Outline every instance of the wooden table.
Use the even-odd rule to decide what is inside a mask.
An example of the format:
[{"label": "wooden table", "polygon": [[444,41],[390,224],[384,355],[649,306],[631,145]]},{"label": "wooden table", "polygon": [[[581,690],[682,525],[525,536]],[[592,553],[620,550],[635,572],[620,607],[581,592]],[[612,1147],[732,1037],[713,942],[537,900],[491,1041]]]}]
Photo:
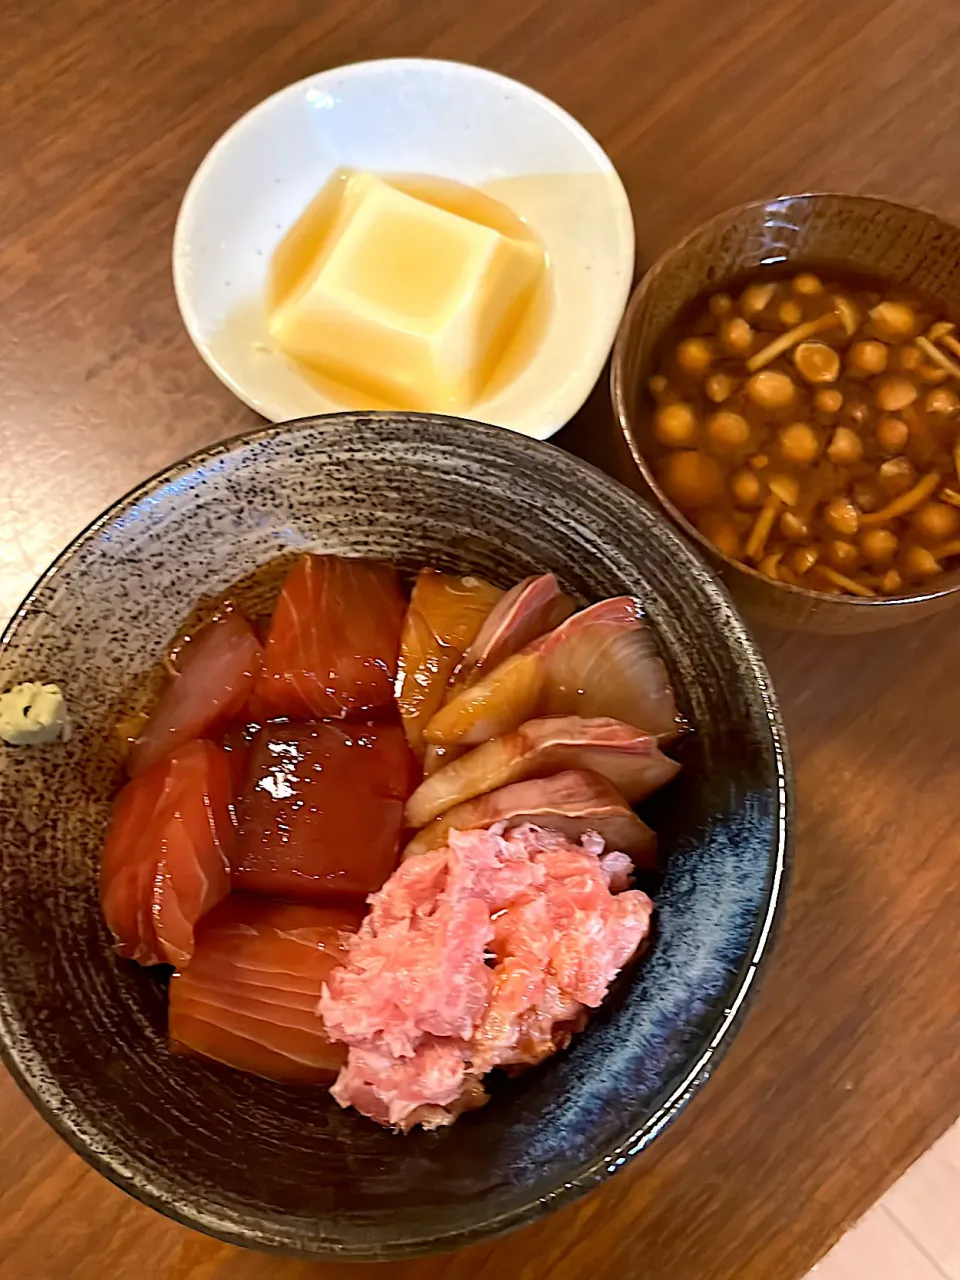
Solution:
[{"label": "wooden table", "polygon": [[[479,62],[527,81],[571,109],[611,152],[634,202],[641,265],[682,232],[724,205],[783,191],[825,188],[886,193],[960,220],[960,6],[956,0],[510,0],[471,5],[452,0],[152,0],[50,0],[45,6],[1,0],[0,157],[0,613],[9,611],[53,555],[106,504],[149,473],[197,446],[252,425],[254,416],[220,386],[195,354],[178,320],[168,263],[177,204],[196,164],[224,127],[268,93],[317,69],[368,57],[419,53]],[[457,1255],[377,1269],[376,1276],[423,1280],[623,1280],[796,1280],[960,1112],[958,773],[960,762],[959,614],[900,632],[858,639],[761,636],[781,694],[799,773],[800,823],[795,883],[785,931],[757,1007],[716,1078],[649,1153],[599,1191],[530,1230]],[[0,1276],[28,1280],[255,1280],[374,1275],[374,1269],[295,1263],[241,1252],[159,1218],[99,1178],[49,1132],[7,1078],[0,1083]],[[611,466],[613,431],[605,385],[559,442]]]}]

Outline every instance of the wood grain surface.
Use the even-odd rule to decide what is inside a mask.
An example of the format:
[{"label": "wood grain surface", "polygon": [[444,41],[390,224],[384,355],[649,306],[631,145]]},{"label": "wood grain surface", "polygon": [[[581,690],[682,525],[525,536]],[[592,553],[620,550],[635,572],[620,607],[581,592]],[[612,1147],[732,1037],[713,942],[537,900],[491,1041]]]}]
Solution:
[{"label": "wood grain surface", "polygon": [[[634,203],[641,266],[687,228],[723,206],[776,192],[826,188],[883,193],[960,220],[960,4],[952,0],[495,0],[471,6],[456,0],[152,0],[1,0],[0,14],[0,613],[9,612],[45,564],[89,519],[135,482],[188,450],[251,425],[254,416],[217,383],[194,352],[178,320],[168,264],[177,203],[194,168],[221,130],[270,91],[315,70],[371,56],[426,54],[477,62],[525,80],[571,109],[611,152]],[[0,1079],[0,1276],[28,1280],[308,1280],[375,1275],[386,1280],[633,1280],[797,1280],[960,1111],[960,892],[957,776],[960,772],[960,616],[950,615],[903,631],[857,639],[760,636],[780,692],[798,768],[800,824],[795,884],[786,928],[759,1002],[718,1075],[653,1149],[599,1191],[525,1232],[454,1255],[383,1268],[321,1266],[244,1253],[171,1224],[112,1188],[49,1132],[7,1078]],[[614,470],[621,465],[604,385],[558,441]]]}]

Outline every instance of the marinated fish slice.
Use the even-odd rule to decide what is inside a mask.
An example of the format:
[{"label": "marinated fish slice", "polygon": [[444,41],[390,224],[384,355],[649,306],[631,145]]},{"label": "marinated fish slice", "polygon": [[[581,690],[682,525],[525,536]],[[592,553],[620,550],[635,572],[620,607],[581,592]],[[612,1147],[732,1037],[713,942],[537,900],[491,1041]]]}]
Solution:
[{"label": "marinated fish slice", "polygon": [[[144,965],[169,962],[158,938],[153,914],[156,879],[156,862],[147,858],[126,865],[116,880],[111,884],[108,897],[101,899],[105,918],[116,938],[115,949],[118,955]],[[126,923],[114,924],[110,921]]]},{"label": "marinated fish slice", "polygon": [[[569,616],[575,607],[573,602],[561,592],[555,576],[551,573],[525,579],[505,594],[493,609],[474,642],[468,649],[445,695],[444,705],[478,682],[485,672],[490,672]],[[451,742],[441,745],[427,741],[423,761],[423,772],[427,777],[460,755],[466,747]],[[471,741],[482,741],[484,737],[471,735]]]},{"label": "marinated fish slice", "polygon": [[249,698],[261,660],[260,645],[251,627],[239,613],[229,610],[211,621],[183,646],[177,656],[176,669],[139,737],[134,743],[128,759],[128,772],[132,778],[143,774],[163,755],[188,741],[207,736],[239,713]]},{"label": "marinated fish slice", "polygon": [[542,699],[547,667],[541,654],[535,650],[529,649],[507,659],[473,685],[462,689],[431,719],[424,731],[424,741],[433,746],[450,748],[474,745],[510,731],[535,714]]},{"label": "marinated fish slice", "polygon": [[220,744],[226,753],[230,770],[233,795],[239,801],[246,783],[253,737],[257,727],[253,724],[244,726],[233,726],[219,737]]},{"label": "marinated fish slice", "polygon": [[[266,1029],[278,1048],[303,1036],[304,1026],[312,1030],[317,1019],[318,991],[306,1004],[301,996],[298,1003],[289,999],[286,993],[276,981],[272,990],[261,987],[258,995],[250,995],[243,984],[204,985],[201,996],[195,993],[184,997],[184,1007],[197,1014],[207,1011],[210,1018],[214,1018],[224,1030],[250,1038],[258,1036]],[[295,1049],[289,1056],[298,1057]]]},{"label": "marinated fish slice", "polygon": [[408,825],[419,829],[454,806],[507,785],[570,769],[587,769],[606,777],[632,805],[674,778],[680,767],[661,753],[655,738],[611,718],[583,718],[576,716],[557,716],[528,721],[516,731],[478,746],[424,780],[406,803],[406,816]]},{"label": "marinated fish slice", "polygon": [[514,783],[454,807],[423,828],[407,845],[403,853],[403,860],[443,847],[447,842],[450,832],[489,828],[502,822],[508,831],[528,823],[562,833],[568,840],[576,840],[588,832],[597,832],[609,848],[628,854],[638,868],[656,867],[657,843],[655,833],[638,818],[611,782],[595,773],[584,770],[568,770],[546,778]]},{"label": "marinated fish slice", "polygon": [[[165,962],[153,923],[152,908],[154,880],[156,865],[145,860],[127,856],[136,846],[128,834],[118,837],[115,832],[128,830],[126,818],[118,818],[115,811],[107,846],[112,858],[109,867],[105,856],[100,875],[100,901],[105,920],[115,939],[115,949],[119,955],[145,965]],[[152,816],[153,805],[146,814],[146,821]],[[118,857],[116,850],[124,849],[122,857]],[[130,830],[141,830],[139,824]]]},{"label": "marinated fish slice", "polygon": [[333,1046],[329,1057],[320,1065],[299,1062],[282,1053],[268,1049],[257,1039],[229,1032],[210,1019],[206,1009],[195,1010],[187,1000],[177,1006],[175,1029],[176,1039],[171,1029],[171,1048],[176,1052],[190,1052],[212,1059],[232,1068],[243,1070],[273,1080],[311,1084],[328,1080],[340,1067],[344,1054],[334,1057]]},{"label": "marinated fish slice", "polygon": [[423,736],[428,743],[449,749],[473,745],[512,731],[534,715],[578,715],[582,717],[613,717],[666,741],[680,732],[677,710],[665,668],[636,601],[628,596],[603,601],[575,614],[510,659],[482,675],[474,684],[455,693],[427,725]]},{"label": "marinated fish slice", "polygon": [[429,776],[459,756],[463,749],[439,747],[435,745],[424,743],[424,754],[421,762],[424,776]]},{"label": "marinated fish slice", "polygon": [[[157,862],[153,880],[153,923],[161,955],[166,962],[183,967],[188,964],[192,956],[194,941],[193,926],[209,908],[224,897],[221,880],[217,890],[210,882],[198,852],[198,845],[195,833],[189,829],[182,813],[175,813],[157,833],[162,854]],[[228,868],[224,858],[223,867]]]},{"label": "marinated fish slice", "polygon": [[[272,971],[256,974],[248,970],[244,972],[242,983],[213,974],[204,976],[204,1000],[235,998],[236,1012],[250,1019],[266,1018],[280,1026],[296,1025],[303,1014],[316,1012],[317,994],[312,985],[309,991],[294,989],[278,992],[276,988],[276,974]],[[298,982],[295,986],[306,985]]]},{"label": "marinated fish slice", "polygon": [[[313,1035],[306,1025],[290,1026],[270,1017],[271,1006],[267,1006],[263,1017],[254,1017],[209,1002],[183,998],[178,1004],[176,1021],[170,1020],[171,1034],[177,1045],[203,1054],[232,1067],[275,1079],[318,1083],[329,1082],[343,1063],[344,1055],[339,1049],[320,1039],[322,1021],[315,1010],[303,1016],[304,1024],[320,1024]],[[270,1048],[262,1042],[266,1040],[276,1044],[276,1048]]]},{"label": "marinated fish slice", "polygon": [[201,784],[193,776],[185,779],[182,793],[172,801],[170,817],[159,833],[160,854],[154,880],[153,903],[153,922],[162,953],[168,962],[184,967],[193,955],[194,926],[205,914],[225,897],[229,887],[230,857],[236,836],[232,805],[233,793],[228,760],[222,750],[209,743],[198,743],[207,758],[202,765],[190,765],[194,771],[201,768],[206,772]]},{"label": "marinated fish slice", "polygon": [[467,649],[455,677],[455,688],[460,689],[476,682],[479,677],[554,628],[574,611],[575,603],[562,593],[555,575],[549,573],[524,579],[502,596],[487,618],[473,642]]},{"label": "marinated fish slice", "polygon": [[447,575],[426,567],[420,571],[414,587],[401,634],[397,689],[397,701],[409,743],[418,757],[424,755],[423,728],[443,702],[450,679],[466,648],[475,638],[484,621],[504,593],[477,577]]},{"label": "marinated fish slice", "polygon": [[104,918],[117,940],[117,953],[143,964],[170,963],[184,966],[192,956],[195,924],[229,892],[229,861],[235,837],[229,767],[225,752],[210,742],[197,740],[162,758],[147,773],[127,784],[116,803],[101,867],[100,892]]},{"label": "marinated fish slice", "polygon": [[255,683],[254,708],[258,719],[285,717],[300,719],[368,716],[392,708],[401,630],[406,605],[395,569],[378,563],[335,556],[306,555],[298,561],[286,581],[275,608],[264,653],[262,672]]},{"label": "marinated fish slice", "polygon": [[259,731],[251,747],[246,785],[238,807],[239,837],[233,864],[233,884],[238,889],[280,897],[312,901],[332,895],[363,897],[380,887],[397,863],[404,802],[413,788],[415,763],[400,725],[359,725],[327,722],[310,724],[268,724]]},{"label": "marinated fish slice", "polygon": [[643,619],[639,605],[633,598],[624,596],[602,601],[570,617],[540,643],[546,663],[545,693],[540,710],[545,714],[591,717],[613,716],[664,741],[677,736],[680,726],[675,700],[664,665],[657,651],[653,633]]},{"label": "marinated fish slice", "polygon": [[360,926],[361,910],[272,902],[233,893],[198,928],[194,962],[171,980],[169,998],[169,1033],[174,1048],[198,1053],[237,1068],[279,1080],[318,1082],[329,1080],[342,1064],[345,1050],[329,1041],[317,1007],[322,986],[346,957],[346,938]]}]

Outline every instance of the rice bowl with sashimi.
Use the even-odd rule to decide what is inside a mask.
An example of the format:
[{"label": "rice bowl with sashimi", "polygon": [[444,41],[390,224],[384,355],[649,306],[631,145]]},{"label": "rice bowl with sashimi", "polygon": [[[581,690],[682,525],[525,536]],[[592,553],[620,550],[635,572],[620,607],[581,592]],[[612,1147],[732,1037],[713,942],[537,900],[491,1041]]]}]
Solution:
[{"label": "rice bowl with sashimi", "polygon": [[[73,730],[69,740],[0,751],[0,1045],[7,1068],[50,1124],[96,1169],[156,1210],[231,1243],[338,1261],[398,1259],[491,1237],[566,1203],[622,1167],[677,1115],[736,1035],[777,931],[789,868],[792,786],[776,704],[763,665],[721,588],[648,506],[571,456],[499,430],[422,414],[350,414],[265,428],[203,451],[141,486],[83,533],[32,591],[0,642],[0,688],[59,686]],[[483,1002],[450,1003],[456,1036],[376,984],[358,989],[368,959],[400,948],[385,911],[418,902],[403,931],[437,917],[415,948],[421,961],[439,954],[467,900],[476,931],[462,965],[479,980]],[[318,627],[288,632],[265,662],[275,605],[299,564],[293,613],[324,600],[324,575],[380,566],[364,598],[381,603],[360,634],[369,662],[326,664]],[[684,723],[679,736],[630,725],[626,705],[587,705],[563,674],[570,662],[602,651],[605,670],[623,671],[623,642],[642,687],[665,669]],[[406,879],[417,866],[444,870],[416,899]],[[569,901],[580,902],[583,933],[558,924]],[[495,895],[477,870],[479,851],[498,865]],[[408,1037],[395,1059],[382,1056],[392,1024]],[[398,629],[404,659],[392,684],[389,646]],[[517,900],[505,873],[513,864],[526,880]],[[630,911],[630,932],[616,942],[617,913]],[[444,1064],[441,1078],[419,1069],[433,1056]],[[498,939],[498,920],[525,925]],[[509,681],[492,676],[514,658]]]},{"label": "rice bowl with sashimi", "polygon": [[117,796],[100,872],[101,905],[119,956],[144,965],[170,964],[169,1031],[171,1047],[282,1082],[328,1084],[335,1101],[400,1132],[445,1125],[487,1101],[484,1080],[495,1067],[518,1071],[567,1046],[647,939],[654,902],[631,884],[635,869],[658,869],[657,837],[631,806],[673,780],[680,766],[660,749],[679,736],[681,725],[667,675],[637,601],[623,596],[578,611],[552,573],[533,575],[504,591],[477,577],[421,568],[406,599],[398,573],[383,563],[306,553],[291,567],[268,617],[245,618],[227,592],[207,622],[185,633],[165,662],[166,680],[155,704],[122,721],[130,780]]}]

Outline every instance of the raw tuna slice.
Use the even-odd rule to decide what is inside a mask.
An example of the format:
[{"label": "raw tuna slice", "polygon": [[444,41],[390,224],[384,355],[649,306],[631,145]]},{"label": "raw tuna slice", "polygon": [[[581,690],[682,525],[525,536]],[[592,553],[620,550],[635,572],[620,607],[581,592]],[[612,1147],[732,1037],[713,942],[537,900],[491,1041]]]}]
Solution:
[{"label": "raw tuna slice", "polygon": [[518,1067],[538,1062],[570,1039],[647,936],[653,903],[641,891],[616,892],[631,864],[621,853],[603,853],[603,842],[594,836],[577,845],[554,832],[526,826],[505,836],[489,831],[452,832],[447,846],[403,864],[371,902],[371,911],[350,943],[347,964],[332,973],[319,1002],[329,1036],[349,1047],[348,1059],[331,1092],[341,1106],[352,1106],[378,1122],[406,1131],[417,1123],[429,1128],[450,1123],[460,1112],[483,1102],[482,1077],[494,1066]]},{"label": "raw tuna slice", "polygon": [[588,769],[608,779],[630,804],[635,804],[672,779],[680,767],[660,751],[655,738],[611,718],[582,718],[575,716],[557,716],[528,721],[514,732],[482,744],[424,780],[407,802],[406,813],[408,825],[418,829],[458,804],[507,785],[570,769]]},{"label": "raw tuna slice", "polygon": [[237,889],[306,901],[343,894],[362,897],[379,888],[396,866],[404,803],[413,786],[415,763],[400,725],[350,725],[329,722],[310,724],[270,724],[259,730],[250,752],[246,787],[239,805],[240,838],[233,862],[233,883]]},{"label": "raw tuna slice", "polygon": [[305,554],[289,574],[275,608],[264,653],[263,670],[255,685],[255,719],[290,717],[295,719],[365,717],[392,707],[401,629],[406,604],[394,569],[371,561]]},{"label": "raw tuna slice", "polygon": [[573,615],[553,630],[457,693],[441,709],[424,729],[424,738],[430,744],[447,749],[473,745],[510,732],[536,714],[616,718],[665,741],[680,730],[676,707],[665,669],[636,601],[627,596],[606,600]]},{"label": "raw tuna slice", "polygon": [[453,831],[466,831],[504,825],[507,830],[530,823],[546,829],[560,832],[569,839],[575,840],[590,832],[598,833],[610,847],[628,854],[637,866],[651,868],[656,866],[657,844],[655,833],[640,820],[613,785],[598,774],[583,770],[569,770],[545,778],[515,783],[455,806],[426,826],[408,843],[402,856],[405,860],[444,846]]},{"label": "raw tuna slice", "polygon": [[408,741],[418,757],[423,755],[422,728],[442,704],[450,679],[464,652],[503,593],[479,578],[447,575],[426,567],[419,572],[404,621],[401,636],[397,699]]},{"label": "raw tuna slice", "polygon": [[177,656],[176,669],[144,729],[134,743],[128,759],[128,770],[132,778],[143,774],[164,754],[194,739],[210,736],[240,712],[250,695],[261,660],[260,645],[246,620],[238,612],[228,611],[211,621],[183,646]]},{"label": "raw tuna slice", "polygon": [[322,985],[345,959],[347,938],[360,926],[361,908],[334,908],[272,902],[233,893],[203,920],[197,931],[195,950],[189,968],[173,976],[169,990],[169,1032],[174,1050],[195,1052],[230,1066],[280,1081],[330,1081],[345,1061],[345,1047],[330,1043],[317,1008]]},{"label": "raw tuna slice", "polygon": [[227,755],[230,772],[232,793],[236,801],[243,795],[248,772],[253,738],[257,730],[257,725],[234,725],[221,735],[219,741]]},{"label": "raw tuna slice", "polygon": [[116,801],[99,877],[101,904],[107,924],[116,937],[118,954],[144,964],[171,963],[184,968],[193,953],[195,923],[230,891],[229,862],[235,836],[229,766],[226,753],[212,743],[200,739],[162,758],[148,772],[128,783]]}]

